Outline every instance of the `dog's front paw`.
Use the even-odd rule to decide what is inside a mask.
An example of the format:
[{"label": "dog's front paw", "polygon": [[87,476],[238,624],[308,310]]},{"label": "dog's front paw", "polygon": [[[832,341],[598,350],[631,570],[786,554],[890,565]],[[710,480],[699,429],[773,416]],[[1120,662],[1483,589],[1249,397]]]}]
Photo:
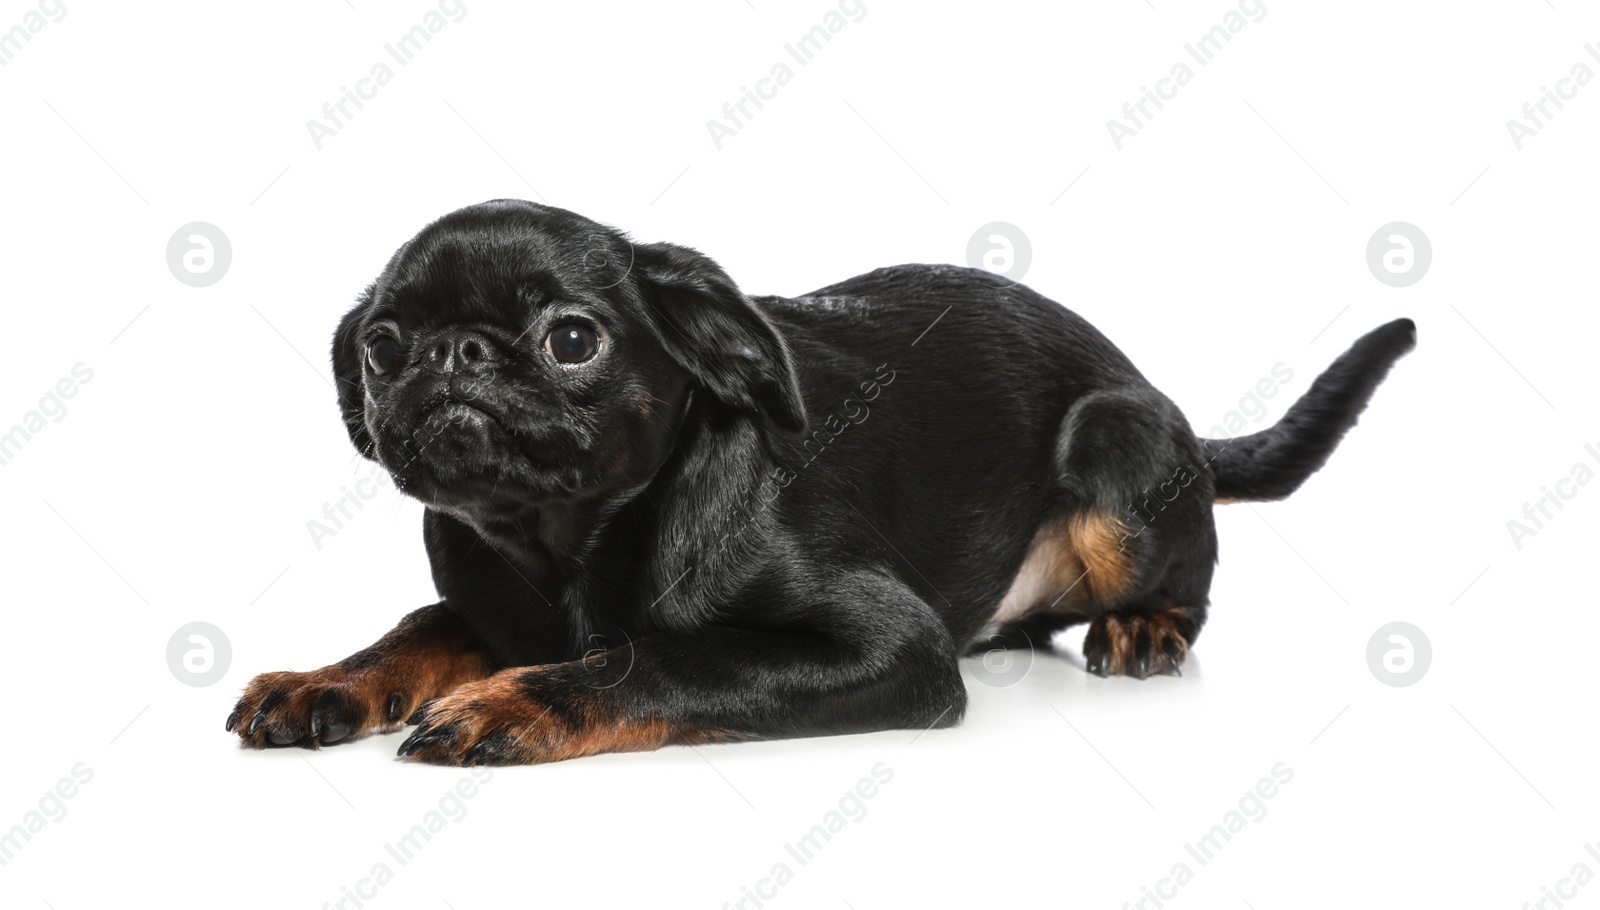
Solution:
[{"label": "dog's front paw", "polygon": [[362,736],[372,732],[390,732],[399,728],[420,698],[394,685],[382,674],[348,671],[336,665],[309,672],[278,671],[259,675],[250,682],[226,721],[225,730],[239,734],[244,745],[255,748],[290,745],[312,748]]},{"label": "dog's front paw", "polygon": [[397,755],[405,759],[445,765],[507,765],[541,763],[606,752],[655,750],[673,740],[672,726],[663,720],[630,720],[617,716],[606,706],[605,692],[566,680],[558,673],[538,668],[507,669],[486,679],[463,684],[449,694],[423,706],[415,719],[418,725],[401,746]]},{"label": "dog's front paw", "polygon": [[550,716],[551,707],[537,700],[524,680],[532,673],[526,670],[507,670],[486,679],[463,684],[447,695],[423,705],[415,719],[418,725],[401,745],[397,754],[402,758],[441,765],[522,764],[537,762],[564,738],[563,725]]}]

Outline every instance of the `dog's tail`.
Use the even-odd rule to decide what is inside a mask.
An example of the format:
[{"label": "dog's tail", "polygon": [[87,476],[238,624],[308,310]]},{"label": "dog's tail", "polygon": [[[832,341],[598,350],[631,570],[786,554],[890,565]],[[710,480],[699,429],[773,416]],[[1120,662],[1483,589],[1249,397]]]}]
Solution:
[{"label": "dog's tail", "polygon": [[1354,426],[1377,386],[1383,381],[1393,364],[1416,345],[1416,329],[1411,319],[1399,319],[1383,325],[1360,338],[1313,382],[1309,390],[1290,407],[1282,419],[1264,431],[1229,439],[1200,439],[1211,460],[1218,500],[1277,500],[1288,496],[1324,464],[1347,431]]}]

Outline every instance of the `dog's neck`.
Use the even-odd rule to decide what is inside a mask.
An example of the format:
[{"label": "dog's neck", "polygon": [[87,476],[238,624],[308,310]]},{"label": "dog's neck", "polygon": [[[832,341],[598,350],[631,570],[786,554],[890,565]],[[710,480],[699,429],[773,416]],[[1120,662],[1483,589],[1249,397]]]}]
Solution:
[{"label": "dog's neck", "polygon": [[602,522],[604,503],[586,499],[521,505],[503,502],[494,508],[465,509],[443,508],[439,510],[468,526],[522,571],[542,575],[560,575],[559,568],[581,558]]}]

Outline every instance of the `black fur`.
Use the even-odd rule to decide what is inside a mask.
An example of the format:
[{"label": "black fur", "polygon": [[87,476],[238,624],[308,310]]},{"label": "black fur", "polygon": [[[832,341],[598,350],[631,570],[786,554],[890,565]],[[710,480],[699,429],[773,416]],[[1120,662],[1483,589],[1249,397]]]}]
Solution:
[{"label": "black fur", "polygon": [[[424,534],[441,603],[416,614],[487,655],[483,680],[452,689],[418,682],[417,634],[374,647],[361,672],[386,672],[368,713],[381,719],[433,697],[401,754],[437,762],[535,761],[674,742],[783,737],[956,724],[967,702],[956,658],[983,635],[1031,551],[1057,552],[1083,576],[1054,575],[1005,619],[1030,641],[1072,622],[1088,622],[1091,670],[1140,676],[1177,668],[1204,620],[1216,551],[1213,499],[1283,497],[1321,465],[1415,331],[1404,319],[1362,338],[1273,429],[1224,444],[1197,438],[1180,412],[1098,331],[1065,307],[978,270],[938,265],[888,267],[796,298],[746,296],[710,258],[681,246],[632,244],[623,234],[560,209],[505,199],[462,209],[430,225],[403,247],[340,324],[332,346],[339,402],[352,442],[427,506]],[[598,327],[602,352],[580,366],[556,364],[543,339],[567,319]],[[318,745],[316,731],[281,713],[282,698],[262,714],[271,739]],[[368,365],[367,345],[386,332],[401,341],[403,364],[383,375]],[[311,683],[278,675],[248,691],[230,724],[272,693]]]}]

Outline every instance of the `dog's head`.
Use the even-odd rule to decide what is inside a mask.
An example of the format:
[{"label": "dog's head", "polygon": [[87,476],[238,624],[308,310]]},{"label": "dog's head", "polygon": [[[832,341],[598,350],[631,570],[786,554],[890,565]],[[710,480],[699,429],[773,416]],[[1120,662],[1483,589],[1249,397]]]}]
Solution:
[{"label": "dog's head", "polygon": [[690,249],[666,244],[633,245],[622,233],[560,209],[514,200],[498,200],[461,209],[427,226],[399,250],[338,326],[332,348],[339,402],[350,438],[360,453],[381,463],[404,491],[433,506],[465,510],[609,496],[647,483],[671,452],[679,425],[690,405],[746,413],[766,427],[798,432],[806,421],[789,352],[775,328],[712,260]]}]

